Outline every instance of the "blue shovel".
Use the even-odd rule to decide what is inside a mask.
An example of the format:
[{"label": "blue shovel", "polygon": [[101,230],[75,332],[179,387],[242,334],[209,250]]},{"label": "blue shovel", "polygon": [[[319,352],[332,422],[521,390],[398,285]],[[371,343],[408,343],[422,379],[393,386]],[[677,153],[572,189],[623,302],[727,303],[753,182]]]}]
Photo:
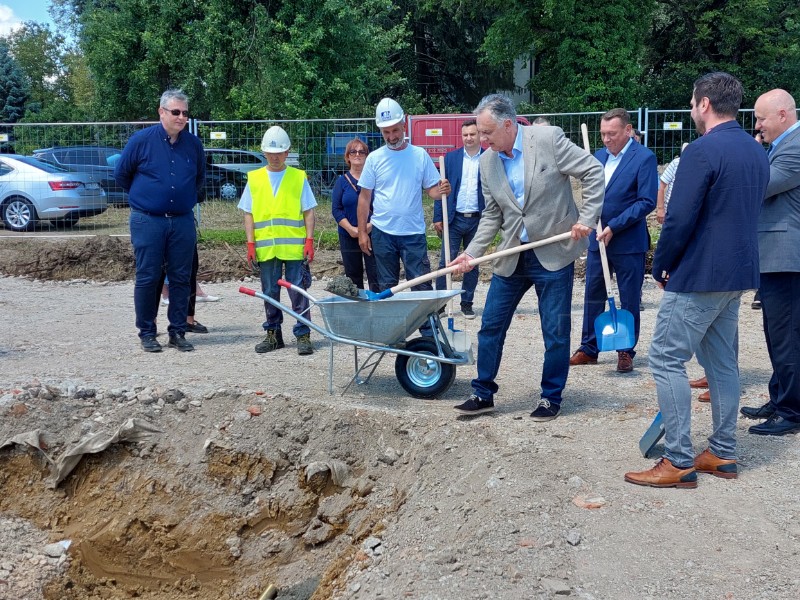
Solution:
[{"label": "blue shovel", "polygon": [[[602,351],[629,350],[635,345],[635,333],[634,318],[631,312],[623,309],[617,309],[615,302],[615,297],[606,254],[606,248],[604,243],[598,240],[599,249],[607,294],[609,309],[596,318],[594,324],[598,350]],[[602,223],[598,222],[597,232],[598,237],[602,230]]]}]

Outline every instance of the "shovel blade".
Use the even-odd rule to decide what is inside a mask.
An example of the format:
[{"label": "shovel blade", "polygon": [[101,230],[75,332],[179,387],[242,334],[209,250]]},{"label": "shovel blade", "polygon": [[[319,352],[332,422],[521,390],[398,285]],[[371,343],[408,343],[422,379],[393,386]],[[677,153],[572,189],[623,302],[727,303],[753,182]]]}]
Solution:
[{"label": "shovel blade", "polygon": [[594,324],[598,350],[602,351],[629,350],[635,345],[635,331],[634,318],[631,312],[623,309],[616,309],[613,299],[609,299],[610,310],[599,315],[596,319]]},{"label": "shovel blade", "polygon": [[661,412],[659,411],[645,433],[640,440],[639,447],[643,457],[647,458],[656,445],[664,435],[664,427]]}]

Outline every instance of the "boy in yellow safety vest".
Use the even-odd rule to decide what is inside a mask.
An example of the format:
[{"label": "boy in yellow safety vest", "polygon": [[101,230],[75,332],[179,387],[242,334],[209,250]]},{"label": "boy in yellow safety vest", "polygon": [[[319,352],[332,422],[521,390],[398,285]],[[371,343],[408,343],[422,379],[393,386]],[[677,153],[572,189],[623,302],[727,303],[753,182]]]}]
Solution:
[{"label": "boy in yellow safety vest", "polygon": [[[314,257],[313,237],[315,222],[314,209],[317,203],[304,171],[285,165],[291,144],[288,134],[280,126],[272,126],[263,136],[261,147],[268,162],[268,166],[248,172],[248,182],[237,207],[245,213],[244,223],[247,240],[247,262],[259,271],[263,293],[280,302],[280,288],[277,282],[281,277],[298,287],[302,287],[302,263],[305,258],[310,263]],[[265,353],[285,347],[282,332],[283,311],[265,301],[266,319],[262,326],[268,335],[254,347],[257,353]],[[293,328],[299,356],[313,354],[309,327],[298,321]],[[310,320],[309,302],[306,297],[290,290],[289,294],[293,311]]]}]

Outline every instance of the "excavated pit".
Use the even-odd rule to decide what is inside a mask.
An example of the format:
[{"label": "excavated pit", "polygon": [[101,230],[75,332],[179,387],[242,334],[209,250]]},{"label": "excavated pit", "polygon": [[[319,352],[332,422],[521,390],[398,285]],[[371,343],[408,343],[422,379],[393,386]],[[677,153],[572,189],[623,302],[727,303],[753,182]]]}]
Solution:
[{"label": "excavated pit", "polygon": [[190,404],[186,398],[175,404],[142,404],[140,398],[97,396],[90,398],[38,398],[34,389],[21,391],[21,401],[5,412],[3,419],[13,419],[15,433],[40,428],[43,451],[53,458],[90,433],[111,430],[132,413],[165,431],[146,441],[116,443],[99,453],[86,455],[57,488],[51,490],[49,464],[43,452],[18,444],[0,449],[0,512],[27,520],[46,533],[51,541],[70,540],[68,568],[44,586],[43,595],[47,600],[192,598],[203,600],[258,598],[271,583],[279,588],[278,598],[330,598],[342,584],[338,579],[348,565],[365,559],[362,541],[382,529],[382,518],[401,507],[406,495],[400,480],[410,477],[408,461],[391,449],[407,430],[351,409],[333,411],[321,406],[309,407],[282,396],[220,395]]}]

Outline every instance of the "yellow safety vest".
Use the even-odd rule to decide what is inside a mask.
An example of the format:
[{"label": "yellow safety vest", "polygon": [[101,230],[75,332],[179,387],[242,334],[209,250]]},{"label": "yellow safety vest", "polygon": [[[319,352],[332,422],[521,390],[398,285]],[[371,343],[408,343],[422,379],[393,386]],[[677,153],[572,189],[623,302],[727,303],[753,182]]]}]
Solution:
[{"label": "yellow safety vest", "polygon": [[306,175],[304,171],[291,167],[287,167],[279,186],[277,196],[273,192],[267,169],[261,168],[247,173],[252,202],[252,214],[254,222],[254,237],[257,258],[259,262],[275,258],[282,260],[302,260],[306,233],[301,204],[301,198]]}]

